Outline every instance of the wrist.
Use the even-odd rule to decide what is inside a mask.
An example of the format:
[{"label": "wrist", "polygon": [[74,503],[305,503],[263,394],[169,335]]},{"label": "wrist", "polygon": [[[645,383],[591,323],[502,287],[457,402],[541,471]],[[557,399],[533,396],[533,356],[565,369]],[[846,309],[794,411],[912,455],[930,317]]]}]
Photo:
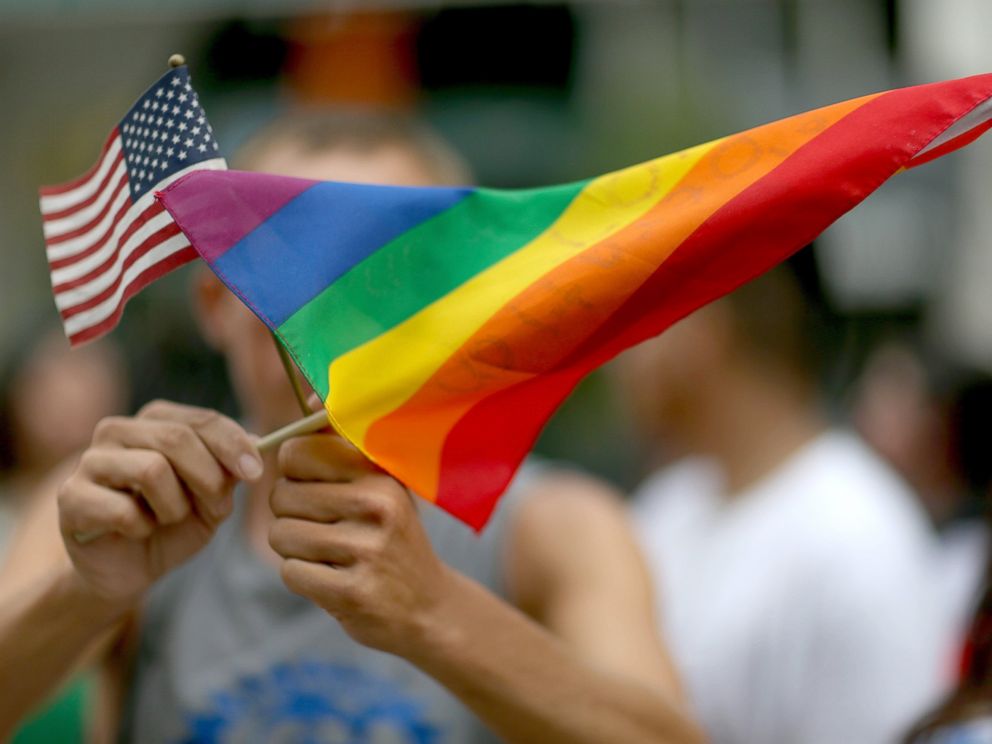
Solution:
[{"label": "wrist", "polygon": [[440,590],[432,603],[414,618],[409,632],[403,634],[405,644],[399,654],[415,665],[427,671],[448,659],[459,659],[463,654],[462,650],[471,643],[473,623],[471,619],[472,608],[476,608],[487,593],[480,586],[464,575],[448,567],[443,566]]},{"label": "wrist", "polygon": [[87,581],[69,561],[55,578],[53,584],[53,593],[59,601],[73,607],[75,615],[85,617],[93,623],[110,625],[122,619],[137,606],[141,596],[119,597],[107,596]]}]

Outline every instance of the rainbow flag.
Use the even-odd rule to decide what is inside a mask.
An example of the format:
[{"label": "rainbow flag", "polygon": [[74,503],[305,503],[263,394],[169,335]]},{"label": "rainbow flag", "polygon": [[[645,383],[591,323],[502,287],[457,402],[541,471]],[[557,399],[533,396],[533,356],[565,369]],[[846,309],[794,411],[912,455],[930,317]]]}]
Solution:
[{"label": "rainbow flag", "polygon": [[197,251],[227,285],[278,335],[324,402],[334,427],[377,463],[417,493],[479,529],[549,416],[583,376],[626,348],[665,330],[675,321],[765,271],[805,245],[894,174],[962,146],[992,126],[992,74],[861,97],[779,121],[590,180],[533,190],[400,187],[314,181],[235,171],[193,172],[168,187],[159,197]]}]

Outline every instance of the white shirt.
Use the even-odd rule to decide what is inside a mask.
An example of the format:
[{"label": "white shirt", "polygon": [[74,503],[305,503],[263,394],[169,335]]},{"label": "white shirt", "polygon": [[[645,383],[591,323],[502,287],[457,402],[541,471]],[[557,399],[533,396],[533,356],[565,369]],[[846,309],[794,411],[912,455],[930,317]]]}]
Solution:
[{"label": "white shirt", "polygon": [[895,741],[947,689],[950,646],[947,617],[939,606],[934,567],[935,542],[921,511],[902,483],[857,439],[841,432],[821,435],[748,491],[726,499],[717,467],[704,459],[687,460],[651,477],[635,494],[635,522],[653,572],[664,632],[700,720],[715,744],[872,744]]}]

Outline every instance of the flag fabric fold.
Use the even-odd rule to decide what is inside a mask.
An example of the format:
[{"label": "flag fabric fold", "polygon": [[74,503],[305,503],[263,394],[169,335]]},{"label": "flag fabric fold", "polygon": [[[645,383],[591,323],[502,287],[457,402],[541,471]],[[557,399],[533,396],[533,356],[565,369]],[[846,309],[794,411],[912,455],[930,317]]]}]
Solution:
[{"label": "flag fabric fold", "polygon": [[184,65],[166,73],[138,99],[108,136],[97,163],[84,175],[62,185],[43,187],[39,193],[47,255],[56,305],[71,345],[77,345],[109,332],[117,323],[127,300],[149,283],[178,266],[198,258],[188,241],[153,194],[192,170],[226,168],[225,161],[217,155],[218,146]]},{"label": "flag fabric fold", "polygon": [[419,188],[320,182],[235,171],[190,173],[168,186],[159,198],[198,253],[280,338],[324,402],[335,427],[366,454],[417,493],[480,529],[551,413],[585,375],[626,348],[659,333],[684,316],[775,265],[806,244],[894,174],[964,146],[992,126],[992,74],[869,95],[802,114],[593,179],[554,187],[512,191],[481,188]]}]

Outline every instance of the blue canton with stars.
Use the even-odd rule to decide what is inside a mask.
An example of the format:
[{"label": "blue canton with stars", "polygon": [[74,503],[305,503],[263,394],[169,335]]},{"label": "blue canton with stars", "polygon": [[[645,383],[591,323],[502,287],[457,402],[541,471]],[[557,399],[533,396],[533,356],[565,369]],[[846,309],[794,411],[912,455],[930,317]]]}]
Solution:
[{"label": "blue canton with stars", "polygon": [[137,199],[164,180],[195,163],[219,157],[218,146],[197,95],[190,84],[188,67],[182,66],[168,72],[141,97],[127,113],[118,126],[133,200]]}]

